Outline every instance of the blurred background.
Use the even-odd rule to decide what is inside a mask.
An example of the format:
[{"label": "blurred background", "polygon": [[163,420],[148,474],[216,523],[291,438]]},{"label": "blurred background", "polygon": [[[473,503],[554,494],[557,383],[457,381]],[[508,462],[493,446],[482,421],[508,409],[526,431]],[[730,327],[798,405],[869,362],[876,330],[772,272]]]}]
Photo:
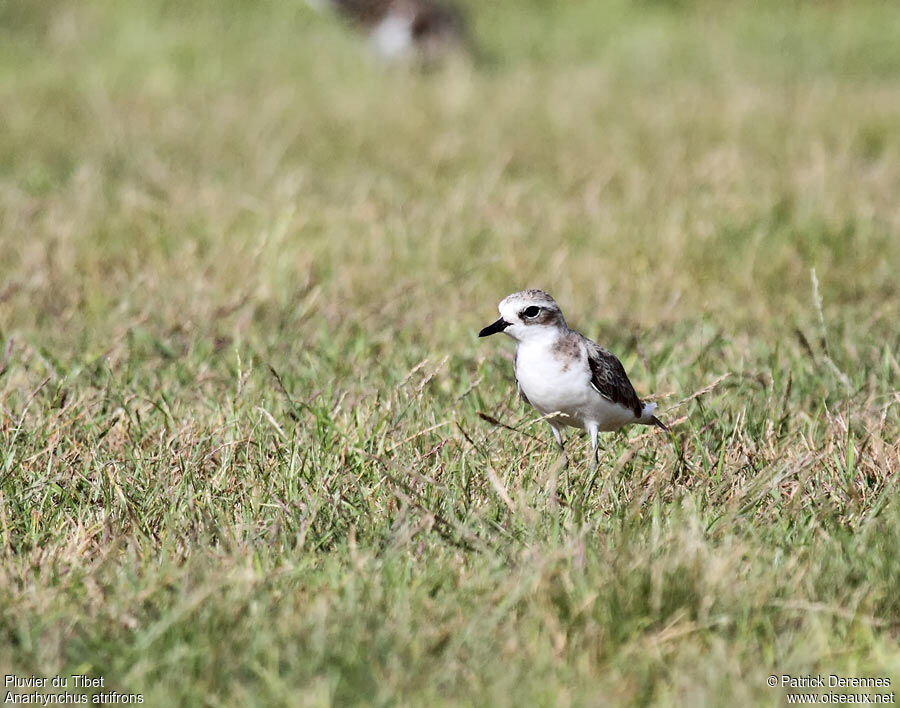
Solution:
[{"label": "blurred background", "polygon": [[439,318],[438,339],[472,329],[505,293],[531,284],[551,290],[577,317],[660,321],[708,310],[744,323],[809,308],[809,267],[817,267],[827,303],[878,309],[897,297],[899,14],[884,2],[671,2],[648,0],[459,3],[478,56],[429,64],[381,60],[364,33],[320,2],[318,11],[302,0],[253,2],[3,3],[0,160],[5,324],[66,339],[143,317],[149,324],[188,319],[205,333],[220,308],[233,310],[223,335],[273,337],[316,288],[317,322],[373,322],[404,330],[403,317],[417,318],[409,337],[435,337],[421,326]]}]

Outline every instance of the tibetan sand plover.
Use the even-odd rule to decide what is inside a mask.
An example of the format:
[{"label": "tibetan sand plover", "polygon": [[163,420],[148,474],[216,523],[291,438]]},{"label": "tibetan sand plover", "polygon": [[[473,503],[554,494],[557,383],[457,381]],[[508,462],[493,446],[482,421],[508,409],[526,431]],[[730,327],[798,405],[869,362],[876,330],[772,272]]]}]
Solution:
[{"label": "tibetan sand plover", "polygon": [[642,403],[630,382],[622,364],[611,352],[568,327],[559,306],[551,296],[542,290],[530,289],[508,295],[498,304],[500,318],[480,331],[479,338],[502,332],[516,340],[514,368],[517,387],[522,398],[536,409],[549,423],[560,451],[565,455],[561,427],[568,426],[584,429],[590,434],[594,458],[594,469],[598,463],[598,432],[614,431],[628,424],[654,425],[668,432],[668,428],[654,415],[656,403]]},{"label": "tibetan sand plover", "polygon": [[378,54],[387,59],[413,57],[428,63],[449,54],[453,49],[469,49],[469,41],[465,19],[461,11],[448,0],[323,0],[308,0],[313,7],[330,6],[368,36],[370,43]]}]

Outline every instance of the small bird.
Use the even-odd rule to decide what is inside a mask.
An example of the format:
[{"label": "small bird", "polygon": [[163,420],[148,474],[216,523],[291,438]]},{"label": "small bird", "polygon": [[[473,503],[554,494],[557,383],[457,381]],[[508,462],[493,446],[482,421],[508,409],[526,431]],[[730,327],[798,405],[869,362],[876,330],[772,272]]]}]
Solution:
[{"label": "small bird", "polygon": [[448,0],[325,0],[308,0],[315,8],[323,4],[332,6],[337,12],[365,33],[376,52],[386,59],[395,59],[414,56],[427,64],[449,53],[454,48],[467,49],[469,44],[465,19],[461,11]]},{"label": "small bird", "polygon": [[653,414],[657,406],[653,403],[642,403],[629,380],[622,364],[611,352],[568,327],[560,308],[553,298],[543,290],[529,289],[509,295],[498,304],[500,318],[480,331],[479,338],[502,332],[517,341],[514,365],[517,388],[522,398],[546,417],[561,453],[565,455],[561,427],[568,426],[584,429],[590,434],[594,458],[593,470],[598,466],[598,433],[612,431],[631,423],[656,426],[668,432],[668,428]]}]

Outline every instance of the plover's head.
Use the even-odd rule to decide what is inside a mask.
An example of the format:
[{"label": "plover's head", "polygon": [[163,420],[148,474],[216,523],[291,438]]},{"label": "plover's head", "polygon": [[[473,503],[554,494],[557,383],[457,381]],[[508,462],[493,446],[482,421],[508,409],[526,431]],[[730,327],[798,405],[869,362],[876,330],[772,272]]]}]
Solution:
[{"label": "plover's head", "polygon": [[540,337],[566,326],[564,318],[558,305],[550,295],[541,290],[531,289],[509,295],[500,302],[498,308],[500,318],[480,331],[479,338],[502,332],[519,341]]}]

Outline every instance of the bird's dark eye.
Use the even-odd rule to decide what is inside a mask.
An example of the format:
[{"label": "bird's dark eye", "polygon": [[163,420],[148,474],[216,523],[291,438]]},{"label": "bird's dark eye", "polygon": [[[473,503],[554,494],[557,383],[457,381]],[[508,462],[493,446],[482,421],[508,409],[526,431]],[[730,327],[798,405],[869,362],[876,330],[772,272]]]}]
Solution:
[{"label": "bird's dark eye", "polygon": [[536,317],[540,312],[541,307],[535,306],[530,306],[524,310],[522,314],[526,317],[531,318]]}]

